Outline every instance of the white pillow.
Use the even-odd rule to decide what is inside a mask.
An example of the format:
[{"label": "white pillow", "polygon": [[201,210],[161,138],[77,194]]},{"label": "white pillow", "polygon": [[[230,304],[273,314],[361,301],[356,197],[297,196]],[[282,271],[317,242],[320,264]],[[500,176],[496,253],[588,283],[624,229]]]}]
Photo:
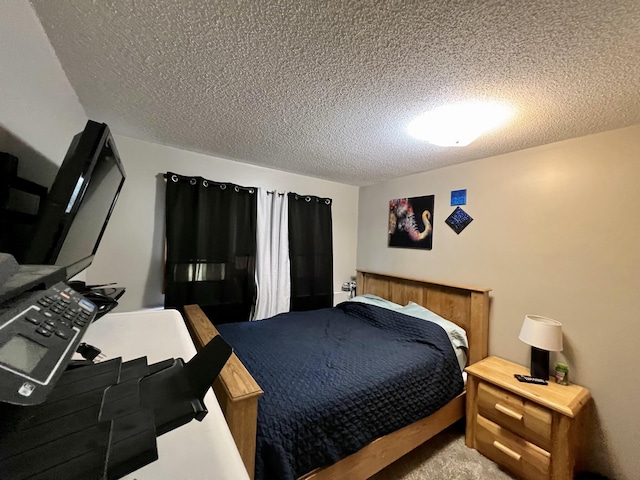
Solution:
[{"label": "white pillow", "polygon": [[356,296],[347,301],[352,301],[369,304],[396,311],[399,311],[403,308],[402,305],[389,301],[381,297],[371,294],[366,294],[362,295]]},{"label": "white pillow", "polygon": [[454,323],[441,317],[433,312],[422,306],[413,302],[409,302],[406,306],[402,307],[399,311],[401,313],[423,319],[440,325],[446,332],[449,337],[451,342],[454,347],[459,347],[468,348],[468,340],[465,330]]}]

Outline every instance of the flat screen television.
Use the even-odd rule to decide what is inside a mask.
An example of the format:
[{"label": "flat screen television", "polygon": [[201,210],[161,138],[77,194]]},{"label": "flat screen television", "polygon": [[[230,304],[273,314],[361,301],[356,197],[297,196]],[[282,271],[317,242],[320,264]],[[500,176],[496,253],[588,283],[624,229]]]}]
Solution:
[{"label": "flat screen television", "polygon": [[31,242],[26,251],[24,263],[31,264],[64,266],[68,280],[91,264],[125,180],[125,173],[117,149],[107,125],[89,120],[83,131],[75,136],[59,169],[53,184],[39,212]]}]

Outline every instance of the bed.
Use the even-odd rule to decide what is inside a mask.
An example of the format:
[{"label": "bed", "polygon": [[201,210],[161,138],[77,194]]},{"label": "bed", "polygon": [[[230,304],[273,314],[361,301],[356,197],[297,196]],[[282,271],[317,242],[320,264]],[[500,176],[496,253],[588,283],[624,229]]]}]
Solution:
[{"label": "bed", "polygon": [[[477,288],[362,271],[357,272],[358,295],[369,294],[376,295],[401,305],[413,302],[423,306],[460,326],[466,331],[469,344],[467,354],[468,364],[474,363],[487,356],[488,321],[489,313],[489,289]],[[357,451],[326,467],[315,469],[299,477],[307,480],[321,480],[327,478],[367,478],[393,462],[464,416],[464,391],[433,413],[372,441]],[[215,392],[249,475],[253,478],[255,468],[258,401],[264,392],[258,383],[249,373],[238,356],[234,353],[213,385]],[[206,345],[218,332],[197,305],[185,306],[185,320],[197,349]]]}]

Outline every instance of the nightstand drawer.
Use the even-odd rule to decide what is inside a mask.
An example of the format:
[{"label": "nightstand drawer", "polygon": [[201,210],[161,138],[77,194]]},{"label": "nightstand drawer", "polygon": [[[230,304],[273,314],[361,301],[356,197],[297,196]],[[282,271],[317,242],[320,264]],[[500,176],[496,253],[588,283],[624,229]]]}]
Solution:
[{"label": "nightstand drawer", "polygon": [[550,454],[546,451],[514,434],[495,423],[477,414],[476,421],[476,434],[475,434],[477,450],[490,459],[504,466],[520,477],[535,480],[549,479],[550,469]]},{"label": "nightstand drawer", "polygon": [[507,428],[516,434],[549,451],[551,442],[552,412],[547,409],[513,394],[492,385],[482,382],[478,388],[478,413],[502,426]]}]

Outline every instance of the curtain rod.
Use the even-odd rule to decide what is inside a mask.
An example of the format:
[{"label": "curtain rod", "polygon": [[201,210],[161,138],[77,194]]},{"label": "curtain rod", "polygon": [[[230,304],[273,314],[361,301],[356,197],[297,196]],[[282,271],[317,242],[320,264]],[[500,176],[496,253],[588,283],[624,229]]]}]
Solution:
[{"label": "curtain rod", "polygon": [[[258,189],[255,187],[246,187],[234,184],[230,182],[218,182],[205,179],[200,176],[187,176],[176,174],[172,172],[163,173],[163,177],[166,181],[170,179],[176,183],[179,179],[189,179],[192,185],[196,185],[200,180],[205,187],[211,185],[219,186],[222,190],[229,186],[233,186],[236,192],[240,190],[245,190],[252,194]],[[312,195],[301,195],[294,192],[288,192],[293,196],[295,200],[302,199],[309,202],[314,199],[318,202],[322,201],[326,204],[332,204],[332,198],[325,198]],[[278,192],[275,190],[267,191],[267,194],[276,194],[280,197],[288,194],[285,192]]]},{"label": "curtain rod", "polygon": [[294,192],[290,192],[290,193],[294,198],[296,200],[302,199],[306,201],[306,202],[310,202],[314,198],[318,203],[322,201],[323,202],[328,205],[332,203],[332,199],[328,198],[320,197],[312,195],[304,195],[298,194]]},{"label": "curtain rod", "polygon": [[248,191],[251,195],[257,190],[256,187],[247,187],[239,185],[234,184],[230,182],[218,182],[211,180],[206,179],[200,176],[186,176],[178,174],[172,172],[168,172],[163,174],[163,178],[168,181],[170,179],[175,182],[178,182],[179,179],[189,179],[190,185],[196,185],[200,180],[203,186],[207,187],[211,185],[217,186],[224,190],[228,186],[232,186],[237,193],[240,190]]}]

